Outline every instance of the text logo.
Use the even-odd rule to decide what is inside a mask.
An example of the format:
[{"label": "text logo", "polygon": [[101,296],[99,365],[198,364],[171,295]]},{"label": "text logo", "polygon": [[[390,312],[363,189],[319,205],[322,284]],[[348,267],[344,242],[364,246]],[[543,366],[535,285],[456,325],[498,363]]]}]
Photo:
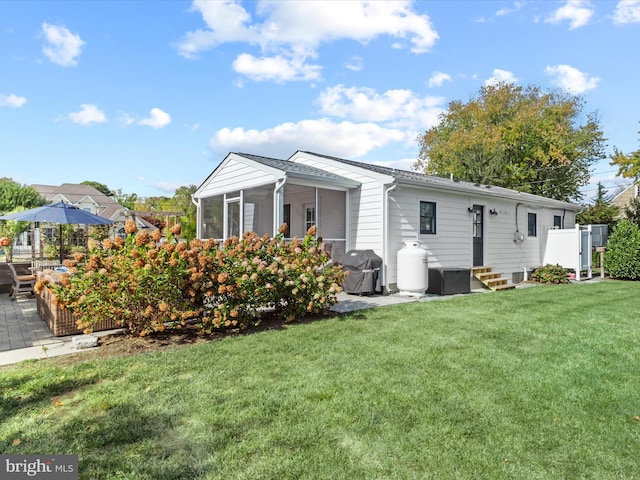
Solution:
[{"label": "text logo", "polygon": [[60,480],[78,480],[78,459],[77,455],[0,455],[0,477],[4,480],[33,479]]}]

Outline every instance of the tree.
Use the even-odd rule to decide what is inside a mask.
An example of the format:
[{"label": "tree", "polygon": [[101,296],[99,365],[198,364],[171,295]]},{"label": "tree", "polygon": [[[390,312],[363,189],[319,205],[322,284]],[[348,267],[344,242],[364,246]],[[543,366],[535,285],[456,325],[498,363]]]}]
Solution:
[{"label": "tree", "polygon": [[134,193],[130,194],[122,193],[122,189],[118,189],[113,192],[114,193],[114,197],[119,204],[131,210],[135,210],[135,205],[138,200],[138,196]]},{"label": "tree", "polygon": [[625,208],[624,213],[626,218],[631,222],[635,224],[640,227],[640,197],[634,197]]},{"label": "tree", "polygon": [[196,235],[196,207],[192,201],[192,194],[196,192],[197,186],[193,185],[179,187],[175,192],[173,197],[159,196],[146,197],[143,202],[137,204],[141,209],[151,211],[157,211],[161,216],[161,212],[174,211],[183,212],[178,221],[182,224],[181,237],[185,239],[193,239]]},{"label": "tree", "polygon": [[607,191],[601,183],[598,183],[598,189],[596,197],[592,205],[590,205],[584,210],[577,214],[576,218],[576,222],[583,225],[604,224],[608,225],[608,231],[612,231],[616,223],[616,219],[615,219],[619,212],[619,207],[615,205],[611,204],[611,197],[607,195]]},{"label": "tree", "polygon": [[170,198],[165,196],[150,196],[144,198],[144,201],[139,205],[144,208],[140,208],[142,209],[152,211],[168,211],[173,209],[172,203]]},{"label": "tree", "polygon": [[86,185],[90,186],[94,188],[102,193],[107,196],[114,196],[115,192],[111,191],[108,186],[105,185],[96,181],[87,181],[89,180],[81,182],[82,185]]},{"label": "tree", "polygon": [[43,205],[47,202],[36,190],[29,186],[20,184],[9,178],[4,177],[0,179],[0,214],[4,214],[12,211],[19,207],[23,207],[25,210]]},{"label": "tree", "polygon": [[196,237],[196,215],[197,209],[192,200],[192,196],[197,189],[197,185],[191,185],[187,186],[181,186],[176,190],[172,199],[173,204],[176,210],[182,211],[185,214],[179,218],[182,225],[182,236],[187,239],[191,239]]},{"label": "tree", "polygon": [[[29,225],[25,222],[11,221],[0,221],[0,237],[4,237],[8,238],[10,242],[9,245],[3,247],[5,257],[5,261],[9,263],[13,261],[13,247],[15,238],[29,229]],[[20,205],[8,213],[17,213],[26,209]]]},{"label": "tree", "polygon": [[556,91],[542,92],[537,86],[521,87],[507,82],[482,87],[477,95],[468,102],[454,101],[448,105],[448,111],[440,115],[440,123],[419,136],[420,153],[414,167],[426,173],[446,177],[453,176],[458,179],[477,183],[501,186],[565,201],[582,199],[580,188],[589,182],[589,167],[604,157],[605,140],[596,113],[587,113],[585,122],[579,125],[584,105],[583,98]]},{"label": "tree", "polygon": [[618,166],[618,175],[627,178],[632,178],[637,181],[640,177],[640,149],[637,150],[628,154],[624,154],[622,151],[615,147],[614,148],[614,152],[611,156],[611,166]]}]

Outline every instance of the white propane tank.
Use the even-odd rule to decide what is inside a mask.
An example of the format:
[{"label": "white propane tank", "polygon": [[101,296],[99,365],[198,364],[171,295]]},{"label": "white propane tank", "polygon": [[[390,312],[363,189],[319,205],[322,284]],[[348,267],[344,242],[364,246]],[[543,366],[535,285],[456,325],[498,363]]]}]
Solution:
[{"label": "white propane tank", "polygon": [[410,294],[424,294],[428,287],[428,252],[416,241],[404,242],[404,247],[399,250],[397,254],[397,287],[401,293]]}]

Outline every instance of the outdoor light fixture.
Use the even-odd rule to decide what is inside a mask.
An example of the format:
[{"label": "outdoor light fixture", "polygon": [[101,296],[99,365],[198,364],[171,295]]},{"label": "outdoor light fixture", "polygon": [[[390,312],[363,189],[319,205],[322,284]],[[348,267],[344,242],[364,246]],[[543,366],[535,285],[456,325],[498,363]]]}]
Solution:
[{"label": "outdoor light fixture", "polygon": [[490,209],[489,213],[492,215],[498,215],[498,211],[494,208],[495,209]]},{"label": "outdoor light fixture", "polygon": [[467,211],[470,213],[473,213],[474,212],[474,208],[472,207],[468,207]]}]

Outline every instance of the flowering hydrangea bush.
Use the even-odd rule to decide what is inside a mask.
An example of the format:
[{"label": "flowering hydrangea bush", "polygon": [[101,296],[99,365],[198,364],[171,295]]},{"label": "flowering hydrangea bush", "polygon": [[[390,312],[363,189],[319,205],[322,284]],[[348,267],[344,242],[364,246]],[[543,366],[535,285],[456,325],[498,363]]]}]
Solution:
[{"label": "flowering hydrangea bush", "polygon": [[247,233],[241,238],[231,238],[222,245],[213,240],[179,241],[180,225],[175,225],[163,240],[158,229],[151,233],[138,231],[133,221],[124,225],[128,237],[90,243],[88,255],[76,254],[74,260],[68,261],[69,274],[63,275],[61,284],[49,285],[39,282],[35,289],[49,288],[55,292],[57,303],[76,314],[80,328],[90,331],[95,323],[111,319],[134,333],[143,335],[172,328],[180,329],[189,322],[195,323],[205,334],[222,327],[236,326],[242,327],[259,320],[267,311],[279,314],[288,320],[323,311],[336,303],[345,274],[340,266],[329,263],[329,256],[316,243],[314,226],[302,240],[284,241],[284,225],[275,238]]},{"label": "flowering hydrangea bush", "polygon": [[551,284],[566,284],[570,283],[568,273],[568,271],[559,265],[547,264],[536,269],[531,276],[531,280],[538,283]]},{"label": "flowering hydrangea bush", "polygon": [[202,322],[205,329],[236,325],[239,320],[259,318],[263,313],[274,311],[282,315],[288,321],[313,313],[319,313],[336,303],[345,274],[341,266],[328,263],[329,255],[316,243],[314,226],[301,241],[295,238],[288,244],[284,239],[285,225],[275,238],[259,237],[253,233],[245,233],[241,239],[235,237],[227,240],[222,248],[216,255],[216,266],[211,274],[206,275],[204,311]]}]

